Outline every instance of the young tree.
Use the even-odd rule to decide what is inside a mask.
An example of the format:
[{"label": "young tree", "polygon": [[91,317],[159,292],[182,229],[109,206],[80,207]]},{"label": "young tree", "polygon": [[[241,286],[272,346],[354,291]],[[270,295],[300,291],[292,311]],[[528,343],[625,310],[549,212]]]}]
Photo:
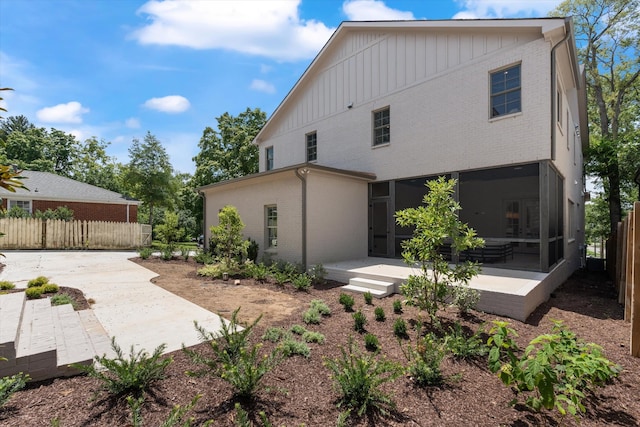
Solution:
[{"label": "young tree", "polygon": [[181,240],[184,236],[185,230],[179,226],[179,217],[177,213],[173,212],[166,212],[164,216],[164,223],[157,226],[156,231],[158,236],[163,243],[170,245]]},{"label": "young tree", "polygon": [[475,231],[458,220],[458,212],[462,207],[452,198],[457,180],[441,177],[425,184],[430,189],[423,199],[424,205],[416,208],[409,208],[396,212],[396,223],[404,227],[415,227],[412,238],[402,243],[404,261],[411,266],[419,264],[422,274],[410,276],[405,284],[401,286],[401,292],[406,298],[406,304],[415,306],[428,312],[433,321],[439,307],[449,296],[453,296],[457,288],[468,290],[466,286],[471,278],[479,273],[478,263],[468,261],[454,265],[450,265],[440,249],[450,243],[453,255],[467,249],[483,246],[483,239],[476,237]]},{"label": "young tree", "polygon": [[221,209],[218,215],[218,226],[210,226],[211,235],[210,248],[216,252],[218,256],[221,256],[227,265],[231,265],[236,258],[246,258],[249,241],[244,239],[242,232],[244,225],[237,210],[234,206],[228,205]]},{"label": "young tree", "polygon": [[564,0],[552,14],[573,17],[581,62],[585,67],[589,100],[590,148],[586,154],[586,171],[601,179],[609,205],[609,231],[614,234],[623,214],[623,196],[620,189],[628,188],[633,176],[625,165],[638,165],[638,103],[640,99],[639,81],[640,71],[640,0]]},{"label": "young tree", "polygon": [[153,225],[153,215],[154,207],[159,206],[171,207],[173,203],[174,184],[173,169],[170,163],[168,155],[160,142],[148,131],[141,144],[138,139],[134,139],[129,150],[129,163],[124,167],[123,174],[124,184],[133,196],[146,204],[149,212],[149,223]]}]

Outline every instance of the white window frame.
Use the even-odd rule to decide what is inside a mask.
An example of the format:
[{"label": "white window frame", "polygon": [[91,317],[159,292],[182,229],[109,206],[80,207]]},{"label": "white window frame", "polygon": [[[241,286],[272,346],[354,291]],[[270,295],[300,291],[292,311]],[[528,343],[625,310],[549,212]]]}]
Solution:
[{"label": "white window frame", "polygon": [[[489,92],[490,96],[489,109],[489,119],[495,119],[512,115],[522,113],[522,63],[518,63],[489,72]],[[506,75],[509,71],[517,69],[518,69],[518,85],[513,87],[506,88],[506,77],[505,80],[505,87],[500,90],[494,90],[493,79],[494,81],[494,76],[498,76],[499,74]],[[494,107],[494,99],[516,93],[518,94],[519,104],[517,111],[506,111],[507,102],[499,104],[500,106],[505,105],[505,112],[501,114]]]},{"label": "white window frame", "polygon": [[278,237],[277,236],[277,221],[278,217],[277,212],[277,205],[265,205],[265,249],[276,249],[278,245],[277,242]]},{"label": "white window frame", "polygon": [[306,150],[306,158],[307,162],[313,162],[317,161],[317,131],[313,131],[305,134]]},{"label": "white window frame", "polygon": [[7,204],[7,209],[9,210],[15,206],[17,206],[21,208],[30,214],[32,214],[32,212],[33,204],[31,200],[22,200],[8,199]]},{"label": "white window frame", "polygon": [[265,148],[265,169],[266,171],[273,170],[274,166],[274,150],[273,146],[271,146]]},{"label": "white window frame", "polygon": [[[391,141],[390,136],[390,105],[372,112],[372,146],[375,147],[389,145]],[[386,117],[384,117],[384,113],[386,113]]]},{"label": "white window frame", "polygon": [[571,199],[567,199],[568,201],[568,227],[569,231],[568,238],[568,242],[572,242],[575,241],[577,232],[576,226],[577,212],[577,208],[575,203]]}]

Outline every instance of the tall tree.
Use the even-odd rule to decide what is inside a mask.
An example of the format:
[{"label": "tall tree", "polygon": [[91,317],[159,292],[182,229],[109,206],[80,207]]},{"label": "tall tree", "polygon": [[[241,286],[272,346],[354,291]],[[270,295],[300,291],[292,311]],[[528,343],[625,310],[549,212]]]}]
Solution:
[{"label": "tall tree", "polygon": [[132,195],[146,204],[149,212],[149,223],[153,225],[153,211],[155,206],[170,207],[173,203],[174,184],[173,169],[169,161],[169,157],[161,143],[148,131],[142,144],[138,139],[134,139],[129,150],[129,162],[125,167],[123,173],[124,183]]},{"label": "tall tree", "polygon": [[86,140],[80,149],[76,160],[73,165],[72,171],[72,178],[79,181],[117,192],[121,193],[125,192],[120,175],[123,165],[119,163],[112,157],[107,154],[106,149],[110,143],[93,137]]},{"label": "tall tree", "polygon": [[[0,187],[4,188],[9,191],[15,192],[16,188],[22,188],[27,189],[21,181],[20,172],[18,169],[13,166],[3,162],[0,166]],[[10,91],[14,89],[6,87],[4,88],[0,88],[0,93],[6,91]],[[7,110],[0,104],[0,112],[6,112]],[[4,140],[0,138],[0,146],[4,146]],[[0,95],[0,102],[3,101],[3,97]],[[2,234],[0,232],[0,237]],[[1,115],[0,119],[2,119]]]},{"label": "tall tree", "polygon": [[630,149],[629,144],[637,146],[638,116],[640,61],[640,0],[565,0],[551,13],[555,15],[573,16],[580,58],[585,67],[589,97],[590,147],[586,154],[586,172],[596,176],[601,180],[609,206],[609,230],[614,233],[623,215],[623,200],[621,192],[632,178],[624,167],[637,158],[637,150]]}]

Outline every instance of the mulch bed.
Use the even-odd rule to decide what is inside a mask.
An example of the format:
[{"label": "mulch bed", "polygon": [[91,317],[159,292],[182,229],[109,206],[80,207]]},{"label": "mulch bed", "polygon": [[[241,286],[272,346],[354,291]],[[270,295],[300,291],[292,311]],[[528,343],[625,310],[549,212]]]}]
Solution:
[{"label": "mulch bed", "polygon": [[[579,272],[558,289],[550,300],[538,308],[525,323],[477,312],[461,319],[453,309],[440,312],[445,327],[459,321],[470,333],[496,319],[509,321],[519,334],[518,343],[523,347],[534,337],[551,331],[552,320],[561,320],[583,340],[601,345],[607,357],[624,368],[620,378],[588,398],[586,414],[578,421],[570,417],[560,420],[555,413],[534,413],[519,405],[508,405],[514,396],[487,367],[485,359],[466,361],[445,360],[442,365],[446,381],[443,386],[419,388],[405,375],[382,388],[393,397],[397,408],[387,417],[366,416],[352,421],[354,426],[509,426],[572,425],[595,426],[609,425],[632,426],[640,424],[640,359],[629,356],[629,324],[623,321],[623,311],[616,299],[612,285],[604,276]],[[283,288],[271,283],[251,283],[252,288],[284,291],[295,297],[298,307],[287,319],[270,323],[260,322],[252,335],[252,342],[258,342],[268,326],[290,327],[299,324],[325,335],[325,344],[310,344],[311,354],[308,359],[299,356],[286,359],[264,378],[264,387],[254,402],[241,402],[256,426],[262,425],[258,413],[263,410],[274,426],[334,426],[340,411],[336,406],[338,395],[323,360],[339,357],[341,348],[352,338],[364,353],[363,336],[353,330],[352,312],[345,312],[337,300],[341,292],[335,283],[298,293],[289,286]],[[26,390],[16,393],[0,413],[0,425],[9,426],[84,426],[131,426],[130,413],[125,402],[99,392],[99,382],[90,378],[80,376],[32,384]],[[174,361],[168,366],[166,379],[158,382],[146,398],[143,410],[144,425],[160,426],[174,405],[184,405],[199,393],[202,397],[190,413],[196,426],[212,419],[215,426],[236,426],[235,400],[232,388],[220,379],[208,377],[195,378],[186,376],[184,372],[195,368],[182,351],[168,354]],[[355,311],[361,309],[368,319],[366,330],[378,337],[384,357],[407,365],[401,346],[393,334],[393,323],[400,316],[413,325],[421,319],[419,312],[407,306],[401,315],[393,314],[393,301],[402,298],[397,296],[373,301],[373,305],[366,305],[362,296],[356,295]],[[312,299],[323,299],[330,307],[333,313],[318,325],[303,325],[302,316]],[[384,322],[374,321],[374,307],[382,307],[387,315]],[[191,348],[203,352],[208,349],[205,343]],[[269,351],[274,344],[265,341],[262,351]],[[415,340],[415,333],[410,331],[411,340]]]}]

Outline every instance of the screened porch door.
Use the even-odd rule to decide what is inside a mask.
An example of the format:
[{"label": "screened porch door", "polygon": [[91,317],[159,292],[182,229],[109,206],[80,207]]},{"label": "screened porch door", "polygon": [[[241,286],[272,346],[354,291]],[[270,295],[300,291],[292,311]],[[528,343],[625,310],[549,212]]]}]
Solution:
[{"label": "screened porch door", "polygon": [[370,203],[369,208],[369,255],[372,256],[388,257],[390,253],[389,249],[390,243],[389,218],[389,202],[386,200],[382,201],[374,201]]},{"label": "screened porch door", "polygon": [[513,239],[512,241],[518,244],[514,248],[518,247],[518,252],[524,253],[527,252],[535,252],[537,244],[539,244],[540,228],[540,220],[539,201],[536,199],[512,199],[505,201],[505,236]]}]

